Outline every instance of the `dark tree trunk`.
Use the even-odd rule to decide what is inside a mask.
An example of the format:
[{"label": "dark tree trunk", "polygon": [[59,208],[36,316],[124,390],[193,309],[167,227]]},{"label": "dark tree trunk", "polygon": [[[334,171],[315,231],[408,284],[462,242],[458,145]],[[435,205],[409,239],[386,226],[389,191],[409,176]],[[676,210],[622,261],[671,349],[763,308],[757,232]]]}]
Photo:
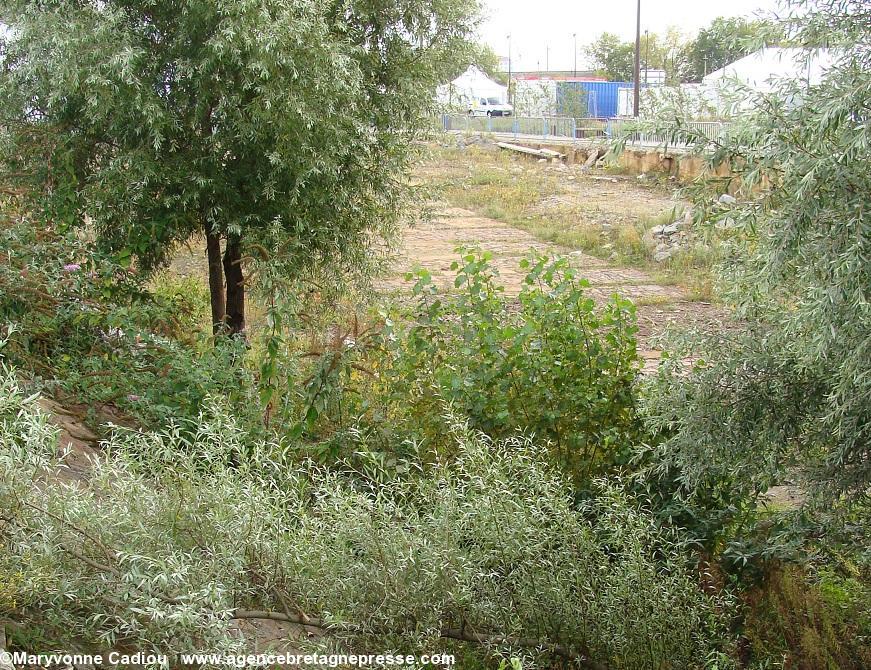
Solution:
[{"label": "dark tree trunk", "polygon": [[206,223],[205,227],[211,309],[213,329],[213,334],[218,335],[226,328],[226,301],[224,287],[224,280],[221,255],[220,235],[212,231],[210,224]]},{"label": "dark tree trunk", "polygon": [[228,238],[223,260],[224,274],[226,278],[226,322],[231,335],[243,335],[245,330],[245,295],[244,280],[241,262],[241,244],[238,236],[232,235]]}]

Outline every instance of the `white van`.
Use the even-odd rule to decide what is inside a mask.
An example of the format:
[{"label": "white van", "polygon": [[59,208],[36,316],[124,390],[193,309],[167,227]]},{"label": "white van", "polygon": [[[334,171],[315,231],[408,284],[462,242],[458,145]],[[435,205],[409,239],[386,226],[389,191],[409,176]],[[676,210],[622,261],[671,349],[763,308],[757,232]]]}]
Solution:
[{"label": "white van", "polygon": [[498,97],[472,96],[468,111],[471,116],[511,116],[513,113],[513,107],[509,104],[505,103]]}]

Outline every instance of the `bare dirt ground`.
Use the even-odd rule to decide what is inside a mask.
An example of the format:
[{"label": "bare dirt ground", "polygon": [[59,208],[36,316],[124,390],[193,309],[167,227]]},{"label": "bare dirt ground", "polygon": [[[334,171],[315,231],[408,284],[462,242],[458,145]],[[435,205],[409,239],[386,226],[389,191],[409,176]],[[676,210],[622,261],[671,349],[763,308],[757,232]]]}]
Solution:
[{"label": "bare dirt ground", "polygon": [[519,262],[532,250],[570,255],[573,263],[593,285],[592,294],[599,298],[606,298],[616,291],[634,300],[655,298],[669,301],[681,299],[683,293],[678,287],[659,285],[647,274],[638,270],[613,266],[600,259],[582,252],[572,251],[536,240],[531,234],[490,218],[479,216],[468,210],[454,207],[446,207],[437,211],[433,221],[418,223],[406,231],[395,270],[400,275],[421,265],[433,273],[434,282],[448,286],[453,277],[449,265],[459,257],[455,249],[461,246],[478,247],[493,253],[493,265],[497,268],[508,295],[519,294],[524,274],[519,268]]}]

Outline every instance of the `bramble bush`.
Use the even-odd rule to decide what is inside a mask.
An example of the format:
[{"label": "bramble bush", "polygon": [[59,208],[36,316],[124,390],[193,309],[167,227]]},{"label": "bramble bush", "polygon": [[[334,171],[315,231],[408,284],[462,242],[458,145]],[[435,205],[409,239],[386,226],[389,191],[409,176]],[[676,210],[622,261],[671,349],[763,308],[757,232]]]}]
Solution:
[{"label": "bramble bush", "polygon": [[0,264],[0,323],[14,325],[4,352],[35,384],[74,404],[87,406],[95,423],[98,408],[111,406],[143,425],[159,425],[176,416],[197,416],[207,395],[223,393],[241,415],[249,408],[250,426],[257,428],[257,403],[251,403],[253,380],[243,361],[244,347],[238,342],[221,342],[214,348],[198,327],[208,331],[208,321],[203,322],[203,291],[194,291],[182,280],[165,279],[152,290],[144,284],[127,257],[99,253],[84,236],[59,225],[33,222],[13,198],[1,204],[0,243],[10,262]]}]

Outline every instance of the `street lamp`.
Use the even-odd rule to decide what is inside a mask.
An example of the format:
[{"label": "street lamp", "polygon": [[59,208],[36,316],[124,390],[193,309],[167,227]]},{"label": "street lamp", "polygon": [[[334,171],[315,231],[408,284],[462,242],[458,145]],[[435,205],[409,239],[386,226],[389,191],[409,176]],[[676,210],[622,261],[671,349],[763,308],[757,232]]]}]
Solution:
[{"label": "street lamp", "polygon": [[512,66],[511,38],[510,32],[507,36],[508,46],[508,102],[511,103],[511,88]]},{"label": "street lamp", "polygon": [[646,86],[648,83],[648,74],[650,66],[649,55],[649,50],[650,46],[649,39],[649,30],[644,30],[646,47],[645,62],[645,75],[644,82]]}]

